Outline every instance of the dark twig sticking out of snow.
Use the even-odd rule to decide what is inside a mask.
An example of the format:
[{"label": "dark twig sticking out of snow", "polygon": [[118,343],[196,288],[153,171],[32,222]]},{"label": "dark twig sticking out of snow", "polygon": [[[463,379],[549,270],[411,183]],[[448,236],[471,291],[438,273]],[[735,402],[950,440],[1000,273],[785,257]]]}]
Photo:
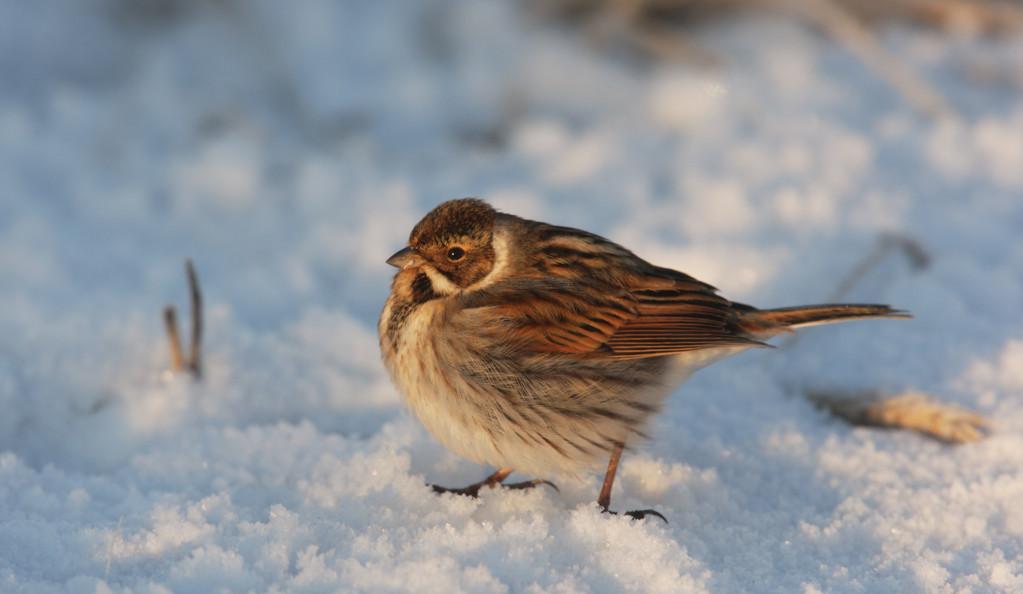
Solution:
[{"label": "dark twig sticking out of snow", "polygon": [[202,303],[202,297],[199,287],[198,279],[192,262],[189,258],[186,262],[186,273],[188,280],[190,295],[191,333],[190,349],[187,363],[188,368],[195,378],[200,378],[202,373],[201,358],[201,342],[203,326]]},{"label": "dark twig sticking out of snow", "polygon": [[189,287],[190,299],[191,331],[188,356],[184,357],[177,321],[176,310],[173,305],[166,306],[163,311],[165,328],[167,334],[171,361],[171,370],[175,372],[187,371],[197,380],[201,378],[202,373],[201,354],[201,342],[203,325],[202,298],[197,275],[192,260],[188,259],[185,264],[186,275]]},{"label": "dark twig sticking out of snow", "polygon": [[176,309],[172,306],[168,304],[163,311],[165,328],[168,340],[170,356],[171,371],[178,372],[184,369],[184,362],[181,345],[176,316]]}]

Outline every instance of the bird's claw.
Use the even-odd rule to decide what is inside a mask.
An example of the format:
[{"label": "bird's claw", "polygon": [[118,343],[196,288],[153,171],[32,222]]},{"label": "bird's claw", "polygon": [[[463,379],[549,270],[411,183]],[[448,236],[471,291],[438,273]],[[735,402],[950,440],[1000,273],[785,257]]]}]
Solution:
[{"label": "bird's claw", "polygon": [[[653,509],[645,509],[643,510],[635,510],[624,512],[620,515],[625,515],[637,520],[642,520],[649,516],[654,516],[660,519],[667,524],[669,523],[665,516],[659,512]],[[619,512],[613,511],[606,507],[602,506],[601,511],[604,513],[615,515],[619,515]]]},{"label": "bird's claw", "polygon": [[433,484],[429,484],[434,493],[441,494],[448,493],[476,498],[479,496],[479,492],[482,487],[487,485],[487,483],[478,483],[460,488],[451,488]]},{"label": "bird's claw", "polygon": [[642,510],[634,510],[626,512],[623,514],[638,520],[642,520],[649,516],[654,516],[662,520],[665,524],[669,523],[665,516],[659,512],[653,509],[646,509]]}]

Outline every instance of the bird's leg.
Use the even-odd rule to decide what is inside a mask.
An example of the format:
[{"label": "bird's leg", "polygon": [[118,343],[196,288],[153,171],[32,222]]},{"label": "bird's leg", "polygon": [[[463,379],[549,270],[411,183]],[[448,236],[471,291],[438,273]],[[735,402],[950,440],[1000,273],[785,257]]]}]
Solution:
[{"label": "bird's leg", "polygon": [[450,493],[472,497],[478,497],[480,489],[484,487],[494,487],[501,486],[511,489],[528,489],[543,484],[549,485],[556,490],[558,490],[557,486],[550,482],[545,480],[538,479],[505,485],[503,485],[503,481],[513,472],[513,469],[505,467],[498,470],[483,480],[462,488],[449,488],[436,485],[430,485],[435,493]]},{"label": "bird's leg", "polygon": [[601,490],[598,497],[597,502],[603,512],[610,512],[609,508],[611,492],[614,482],[617,469],[623,449],[623,445],[618,442],[612,452],[606,472]]},{"label": "bird's leg", "polygon": [[[609,508],[610,504],[611,492],[624,445],[621,443],[617,443],[612,451],[602,487],[598,497],[597,502],[603,513],[618,514]],[[643,510],[636,510],[625,512],[625,515],[638,519],[642,519],[649,515],[655,516],[667,523],[667,519],[660,513],[652,509],[647,509]]]}]

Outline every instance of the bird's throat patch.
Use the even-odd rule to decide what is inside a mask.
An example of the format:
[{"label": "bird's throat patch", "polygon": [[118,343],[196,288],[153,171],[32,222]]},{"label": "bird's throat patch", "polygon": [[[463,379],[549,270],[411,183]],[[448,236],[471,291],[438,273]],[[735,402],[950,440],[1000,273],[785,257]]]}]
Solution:
[{"label": "bird's throat patch", "polygon": [[434,290],[430,279],[425,273],[421,272],[415,278],[412,283],[412,298],[414,303],[421,304],[439,297]]}]

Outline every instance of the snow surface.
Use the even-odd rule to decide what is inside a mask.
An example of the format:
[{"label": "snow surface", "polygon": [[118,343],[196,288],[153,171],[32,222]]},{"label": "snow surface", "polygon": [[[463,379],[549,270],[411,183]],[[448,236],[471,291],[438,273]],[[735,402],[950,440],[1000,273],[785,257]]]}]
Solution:
[{"label": "snow surface", "polygon": [[[920,117],[844,50],[789,24],[765,21],[723,25],[697,33],[699,41],[728,59],[716,72],[638,62],[588,47],[567,31],[524,21],[511,2],[131,2],[127,0],[10,1],[0,4],[0,464],[0,592],[240,592],[1023,592],[1023,103],[1018,80],[970,78],[984,66],[1019,74],[1020,40],[980,41],[909,30],[885,31],[884,44],[937,84],[962,114],[961,121],[935,122]],[[652,260],[710,281],[731,298],[769,307],[821,301],[887,230],[913,236],[931,253],[931,267],[917,272],[893,255],[859,284],[850,299],[889,302],[917,314],[913,322],[872,322],[810,330],[788,349],[748,353],[701,372],[670,401],[651,442],[625,458],[614,496],[617,509],[656,507],[671,524],[601,515],[593,502],[601,477],[530,492],[485,492],[480,500],[433,495],[423,483],[466,484],[489,471],[446,454],[405,411],[379,362],[374,326],[392,272],[383,263],[423,213],[444,198],[480,195],[511,212],[601,232]],[[992,436],[978,444],[952,448],[915,435],[849,427],[830,419],[797,396],[803,388],[920,388],[994,419]],[[194,257],[207,301],[206,378],[199,384],[170,374],[159,308],[171,301],[187,312],[182,261]]]}]

